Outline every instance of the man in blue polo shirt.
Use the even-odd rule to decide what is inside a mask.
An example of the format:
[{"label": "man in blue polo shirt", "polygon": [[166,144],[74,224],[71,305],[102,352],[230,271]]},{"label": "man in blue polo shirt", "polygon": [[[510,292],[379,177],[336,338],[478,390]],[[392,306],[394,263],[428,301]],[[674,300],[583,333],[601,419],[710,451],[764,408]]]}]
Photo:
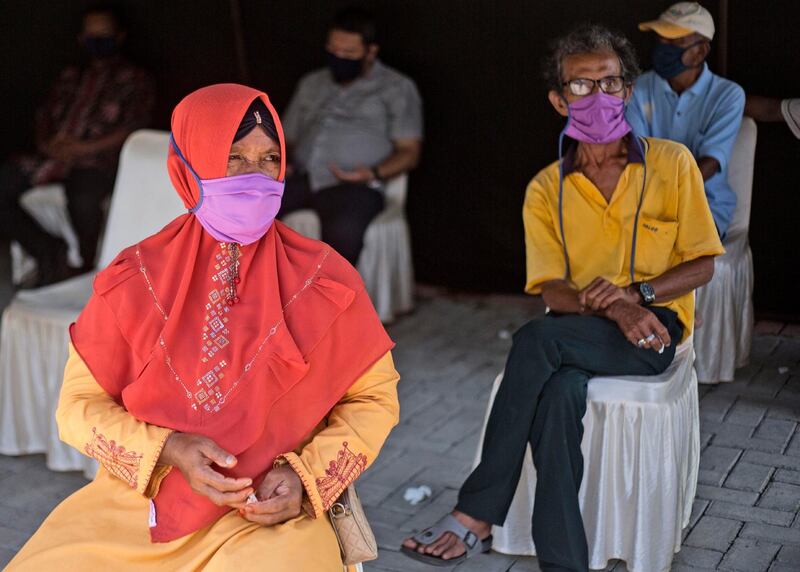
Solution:
[{"label": "man in blue polo shirt", "polygon": [[745,94],[739,85],[712,73],[705,62],[715,30],[713,19],[707,10],[695,2],[680,2],[670,7],[655,20],[639,24],[640,30],[655,32],[659,38],[652,55],[653,69],[638,78],[626,112],[627,120],[638,135],[670,139],[684,144],[690,149],[703,175],[707,199],[719,234],[723,238],[733,217],[737,199],[728,182],[728,164],[741,122],[745,101]]}]

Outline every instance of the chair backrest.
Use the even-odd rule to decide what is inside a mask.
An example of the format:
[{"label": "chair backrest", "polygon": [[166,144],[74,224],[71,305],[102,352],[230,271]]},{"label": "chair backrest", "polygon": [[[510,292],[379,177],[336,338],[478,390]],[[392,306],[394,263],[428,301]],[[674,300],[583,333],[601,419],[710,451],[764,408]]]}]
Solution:
[{"label": "chair backrest", "polygon": [[122,149],[119,166],[97,268],[104,268],[125,248],[158,231],[177,216],[186,212],[184,205],[173,188],[167,172],[167,161],[169,134],[163,131],[139,130],[130,135]]},{"label": "chair backrest", "polygon": [[386,182],[384,192],[387,210],[389,207],[403,209],[405,205],[407,192],[408,178],[408,174],[404,173],[394,177]]},{"label": "chair backrest", "polygon": [[749,227],[755,154],[757,134],[756,122],[751,117],[743,117],[742,123],[736,139],[729,164],[728,173],[729,184],[737,197],[737,204],[732,221],[726,233],[731,236],[747,231]]}]

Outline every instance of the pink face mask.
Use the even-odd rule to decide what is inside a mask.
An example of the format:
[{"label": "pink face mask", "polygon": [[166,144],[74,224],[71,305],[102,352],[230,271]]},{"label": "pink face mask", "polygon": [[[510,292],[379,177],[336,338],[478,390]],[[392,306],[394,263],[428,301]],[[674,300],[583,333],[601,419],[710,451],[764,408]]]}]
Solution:
[{"label": "pink face mask", "polygon": [[245,245],[253,243],[265,235],[273,223],[280,209],[285,184],[261,173],[255,173],[210,179],[200,179],[181,153],[174,140],[170,139],[176,152],[195,178],[200,189],[200,199],[197,205],[189,211],[194,214],[206,231],[216,240],[230,243],[235,242]]},{"label": "pink face mask", "polygon": [[591,95],[582,98],[568,105],[569,111],[569,118],[564,134],[576,140],[587,143],[606,144],[619,139],[632,130],[625,118],[624,111],[624,99],[598,91]]}]

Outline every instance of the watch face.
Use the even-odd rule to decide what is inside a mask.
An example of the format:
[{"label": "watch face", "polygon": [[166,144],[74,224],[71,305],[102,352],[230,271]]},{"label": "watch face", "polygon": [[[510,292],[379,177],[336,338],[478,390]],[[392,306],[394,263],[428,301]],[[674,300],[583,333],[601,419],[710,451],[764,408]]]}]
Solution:
[{"label": "watch face", "polygon": [[640,288],[640,292],[645,302],[648,303],[655,301],[655,294],[654,290],[650,284],[645,282],[642,282],[639,287]]}]

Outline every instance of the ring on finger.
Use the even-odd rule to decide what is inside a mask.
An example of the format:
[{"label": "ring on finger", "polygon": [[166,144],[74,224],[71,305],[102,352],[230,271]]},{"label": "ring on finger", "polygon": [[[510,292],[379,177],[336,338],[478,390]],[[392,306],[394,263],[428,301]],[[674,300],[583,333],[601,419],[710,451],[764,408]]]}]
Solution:
[{"label": "ring on finger", "polygon": [[648,341],[644,338],[642,338],[637,341],[637,346],[639,347],[643,347],[647,342]]},{"label": "ring on finger", "polygon": [[645,338],[645,342],[652,342],[656,337],[656,335],[655,334],[651,334]]}]

